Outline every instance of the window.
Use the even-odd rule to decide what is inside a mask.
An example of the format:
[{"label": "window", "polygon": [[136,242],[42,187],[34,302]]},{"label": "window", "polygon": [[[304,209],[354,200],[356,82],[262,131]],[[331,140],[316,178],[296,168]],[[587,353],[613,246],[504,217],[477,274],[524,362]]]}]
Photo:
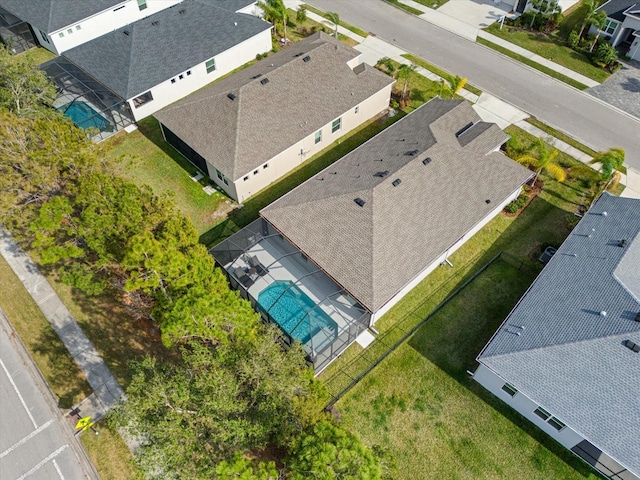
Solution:
[{"label": "window", "polygon": [[223,180],[223,176],[221,172],[220,171],[216,169],[216,173],[218,178],[221,180]]},{"label": "window", "polygon": [[176,79],[174,77],[172,80],[171,78],[171,83],[174,84],[176,83]]},{"label": "window", "polygon": [[60,32],[59,35],[60,38],[63,38],[64,37],[64,33],[62,32]]},{"label": "window", "polygon": [[548,421],[549,424],[557,430],[560,431],[566,426],[565,424],[555,417],[551,417]]},{"label": "window", "polygon": [[43,31],[39,31],[42,39],[44,41],[47,43],[50,43],[48,35],[44,32]]},{"label": "window", "polygon": [[259,170],[254,170],[253,174],[256,175],[259,173]]},{"label": "window", "polygon": [[243,179],[244,181],[248,181],[249,180],[249,176],[245,176]]},{"label": "window", "polygon": [[69,34],[72,34],[73,32],[73,28],[72,30],[71,28],[67,30],[68,35]]},{"label": "window", "polygon": [[611,19],[607,19],[604,27],[601,31],[606,34],[609,35],[613,35],[619,23]]},{"label": "window", "polygon": [[190,76],[191,74],[191,70],[188,70],[186,73],[187,76]]},{"label": "window", "polygon": [[222,179],[224,184],[226,185],[230,185],[229,184],[227,180],[226,177],[222,177],[224,178]]},{"label": "window", "polygon": [[517,389],[508,383],[506,383],[502,386],[502,390],[508,394],[512,397],[517,393]]},{"label": "window", "polygon": [[75,26],[76,31],[82,30],[81,29],[81,25],[76,25],[76,28]]},{"label": "window", "polygon": [[357,114],[359,113],[359,106],[356,106],[354,110],[354,113]]},{"label": "window", "polygon": [[334,133],[341,129],[341,117],[332,122],[332,133]]},{"label": "window", "polygon": [[267,169],[269,165],[268,164],[264,164],[263,167],[263,169]]},{"label": "window", "polygon": [[137,0],[138,6],[140,11],[141,11],[147,8],[147,5],[146,0]]},{"label": "window", "polygon": [[546,421],[547,420],[551,417],[551,414],[547,411],[541,407],[539,407],[533,412],[542,419]]},{"label": "window", "polygon": [[147,103],[151,101],[153,101],[153,97],[151,91],[149,91],[133,99],[133,103],[135,108],[138,108]]},{"label": "window", "polygon": [[322,130],[320,130],[315,133],[315,144],[317,144],[321,142],[322,140]]},{"label": "window", "polygon": [[184,75],[182,74],[180,74],[179,77],[180,80],[184,79]]},{"label": "window", "polygon": [[211,59],[205,62],[205,64],[207,73],[211,73],[211,72],[216,70],[215,59]]}]

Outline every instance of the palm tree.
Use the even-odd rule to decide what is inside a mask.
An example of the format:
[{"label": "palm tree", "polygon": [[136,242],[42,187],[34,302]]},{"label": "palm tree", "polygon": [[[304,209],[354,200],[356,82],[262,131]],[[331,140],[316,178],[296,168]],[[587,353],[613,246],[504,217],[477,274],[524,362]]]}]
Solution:
[{"label": "palm tree", "polygon": [[590,24],[593,17],[600,3],[596,0],[584,0],[581,8],[584,12],[584,16],[583,21],[578,37],[581,38],[587,25]]},{"label": "palm tree", "polygon": [[559,152],[557,149],[549,147],[542,139],[538,138],[534,143],[535,149],[537,152],[537,157],[530,154],[517,158],[518,163],[534,168],[535,176],[531,184],[533,186],[537,180],[539,175],[543,170],[558,181],[561,182],[566,179],[566,173],[564,170],[555,160]]},{"label": "palm tree", "polygon": [[446,88],[451,94],[451,98],[460,93],[460,92],[464,87],[466,85],[467,81],[466,77],[461,77],[457,75],[450,77],[446,78],[446,77],[442,79],[441,86],[441,95],[442,93],[442,87]]},{"label": "palm tree", "polygon": [[282,0],[266,0],[266,2],[258,2],[257,6],[263,10],[265,20],[273,23],[277,30],[278,23],[281,23],[283,28],[283,35],[285,39],[287,38],[286,25],[287,27],[288,16],[287,9]]},{"label": "palm tree", "polygon": [[413,65],[406,64],[402,64],[398,69],[397,74],[397,79],[403,79],[404,81],[403,89],[401,97],[401,104],[403,103],[406,105],[408,102],[407,94],[409,85],[409,79],[412,72],[417,68]]},{"label": "palm tree", "polygon": [[388,73],[393,75],[395,71],[395,67],[393,61],[388,57],[384,57],[378,61],[377,66],[380,66],[384,68],[387,72]]},{"label": "palm tree", "polygon": [[337,40],[338,36],[338,27],[340,20],[339,14],[335,12],[328,12],[326,15],[327,19],[333,24],[334,24],[334,36]]},{"label": "palm tree", "polygon": [[611,179],[614,170],[619,170],[623,165],[625,158],[625,150],[618,148],[611,148],[607,151],[597,153],[589,163],[590,165],[601,164],[601,171],[602,179],[606,181]]},{"label": "palm tree", "polygon": [[601,30],[605,27],[607,19],[607,15],[604,11],[600,11],[596,13],[591,17],[591,24],[597,28],[597,33],[595,38],[591,46],[589,51],[592,52],[598,40],[601,33]]}]

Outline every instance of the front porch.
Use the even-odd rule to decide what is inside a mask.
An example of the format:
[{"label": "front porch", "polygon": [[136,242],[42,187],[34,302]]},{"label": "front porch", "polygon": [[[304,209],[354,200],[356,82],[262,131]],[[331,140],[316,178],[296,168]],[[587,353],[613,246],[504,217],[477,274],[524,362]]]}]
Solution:
[{"label": "front porch", "polygon": [[232,286],[240,291],[241,295],[249,301],[264,319],[279,326],[287,343],[299,341],[304,345],[309,362],[313,364],[316,373],[320,373],[334,359],[346,349],[369,324],[371,314],[324,272],[270,225],[266,220],[260,218],[210,250],[216,261],[225,271]]}]

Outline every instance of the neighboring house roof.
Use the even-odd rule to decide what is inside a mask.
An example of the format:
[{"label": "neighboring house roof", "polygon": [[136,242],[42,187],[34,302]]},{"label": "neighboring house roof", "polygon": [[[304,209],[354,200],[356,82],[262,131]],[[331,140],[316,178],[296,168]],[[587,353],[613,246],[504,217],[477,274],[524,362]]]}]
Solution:
[{"label": "neighboring house roof", "polygon": [[477,359],[596,446],[635,473],[640,475],[640,356],[622,344],[626,339],[640,344],[640,242],[640,200],[615,197],[605,193],[587,213],[564,242]]},{"label": "neighboring house roof", "polygon": [[65,52],[63,56],[92,76],[124,99],[130,99],[182,72],[211,58],[270,28],[271,25],[252,15],[236,13],[226,8],[224,0],[187,0],[139,21],[118,29]]},{"label": "neighboring house roof", "polygon": [[187,97],[156,113],[156,118],[233,181],[237,180],[297,143],[394,82],[392,78],[365,64],[352,69],[347,63],[361,53],[323,33],[317,33],[302,41],[290,46],[260,62]]},{"label": "neighboring house roof", "polygon": [[597,11],[601,10],[605,12],[609,18],[611,18],[620,22],[623,22],[625,19],[624,11],[638,3],[637,0],[609,0],[598,8]]},{"label": "neighboring house roof", "polygon": [[[497,125],[483,123],[468,102],[433,99],[261,211],[261,215],[369,310],[375,312],[387,302],[531,177],[533,173],[498,152],[488,153],[506,141],[508,137]],[[471,122],[479,124],[463,134],[455,136]],[[364,200],[362,207],[354,199]]]},{"label": "neighboring house roof", "polygon": [[50,33],[78,22],[86,18],[125,2],[125,0],[92,0],[88,1],[76,0],[0,0],[0,6],[37,28],[43,29]]}]

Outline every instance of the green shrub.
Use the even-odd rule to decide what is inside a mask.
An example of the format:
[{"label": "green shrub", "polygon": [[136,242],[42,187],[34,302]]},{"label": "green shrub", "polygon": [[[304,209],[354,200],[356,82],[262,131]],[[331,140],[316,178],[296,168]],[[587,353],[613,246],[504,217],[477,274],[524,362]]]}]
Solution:
[{"label": "green shrub", "polygon": [[507,205],[504,209],[507,213],[514,214],[521,210],[526,205],[529,200],[529,196],[523,193],[518,196],[518,198]]},{"label": "green shrub", "polygon": [[599,45],[595,49],[593,54],[592,61],[595,65],[602,67],[609,67],[614,65],[617,61],[618,57],[616,49],[607,42],[604,42]]},{"label": "green shrub", "polygon": [[580,41],[579,33],[577,29],[573,29],[575,30],[572,30],[568,38],[568,44],[571,48],[575,50],[579,47]]},{"label": "green shrub", "polygon": [[307,11],[306,7],[303,5],[298,8],[296,15],[296,21],[301,22],[302,22],[306,21],[307,17]]}]

